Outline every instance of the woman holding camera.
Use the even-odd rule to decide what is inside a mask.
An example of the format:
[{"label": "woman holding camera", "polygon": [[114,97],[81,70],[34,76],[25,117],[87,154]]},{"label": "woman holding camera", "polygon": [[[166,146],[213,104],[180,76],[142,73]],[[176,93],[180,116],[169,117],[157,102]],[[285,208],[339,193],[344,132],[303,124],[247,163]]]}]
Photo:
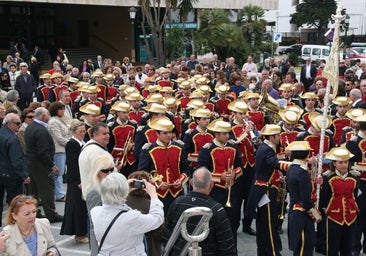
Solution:
[{"label": "woman holding camera", "polygon": [[144,189],[151,198],[150,207],[148,214],[143,214],[137,210],[133,210],[124,203],[130,191],[137,189],[132,186],[140,187],[141,181],[137,181],[133,179],[127,181],[125,177],[118,173],[111,173],[102,181],[100,191],[101,192],[102,206],[96,206],[91,211],[91,217],[94,227],[95,235],[99,243],[99,255],[147,255],[145,251],[143,240],[144,234],[159,227],[163,223],[164,219],[163,204],[157,197],[156,188],[151,184],[145,180],[142,181],[144,185]]}]

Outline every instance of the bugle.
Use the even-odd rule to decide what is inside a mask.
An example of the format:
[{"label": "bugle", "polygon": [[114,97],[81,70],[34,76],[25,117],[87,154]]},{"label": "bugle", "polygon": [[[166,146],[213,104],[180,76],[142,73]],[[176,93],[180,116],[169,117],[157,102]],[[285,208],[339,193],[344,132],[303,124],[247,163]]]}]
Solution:
[{"label": "bugle", "polygon": [[226,183],[225,185],[228,191],[227,198],[227,200],[225,204],[225,207],[231,207],[231,200],[230,202],[231,194],[231,190],[232,184],[233,186],[231,179],[232,181],[232,175],[234,175],[234,173],[233,166],[230,166],[230,159],[228,159],[228,162],[226,176]]},{"label": "bugle", "polygon": [[123,148],[123,151],[121,153],[122,157],[121,158],[121,164],[122,168],[124,165],[125,167],[127,154],[129,150],[129,145],[132,139],[132,137],[129,132]]},{"label": "bugle", "polygon": [[278,192],[277,201],[281,206],[281,210],[278,216],[278,217],[280,220],[284,220],[285,218],[285,209],[286,205],[287,189],[287,184],[285,180],[283,180],[283,182],[280,187]]}]

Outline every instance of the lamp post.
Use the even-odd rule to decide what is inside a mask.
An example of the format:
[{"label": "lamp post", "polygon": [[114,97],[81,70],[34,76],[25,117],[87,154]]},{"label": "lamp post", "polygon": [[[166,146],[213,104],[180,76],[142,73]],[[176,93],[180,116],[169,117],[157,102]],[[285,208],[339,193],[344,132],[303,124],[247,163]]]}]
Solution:
[{"label": "lamp post", "polygon": [[349,28],[350,20],[350,16],[347,14],[345,18],[344,24],[345,28],[345,37],[344,42],[346,46],[348,46],[347,33]]},{"label": "lamp post", "polygon": [[137,10],[136,8],[132,6],[128,9],[131,21],[132,41],[131,54],[131,62],[134,63],[136,61],[135,56],[135,36],[134,21],[136,16]]}]

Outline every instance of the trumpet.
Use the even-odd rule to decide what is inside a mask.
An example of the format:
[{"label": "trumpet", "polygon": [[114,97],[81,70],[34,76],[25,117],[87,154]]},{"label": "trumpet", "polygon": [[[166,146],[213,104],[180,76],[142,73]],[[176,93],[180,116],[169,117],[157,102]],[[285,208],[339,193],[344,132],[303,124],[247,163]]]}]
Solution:
[{"label": "trumpet", "polygon": [[227,168],[228,168],[226,174],[226,181],[225,186],[228,190],[227,200],[225,204],[225,207],[231,207],[231,201],[230,203],[231,193],[231,188],[233,184],[232,185],[231,179],[234,174],[233,166],[230,167],[230,159],[228,159],[228,163]]},{"label": "trumpet", "polygon": [[126,161],[127,154],[129,150],[128,147],[132,139],[132,136],[130,136],[130,132],[129,132],[123,148],[123,151],[121,153],[122,157],[121,160],[121,164],[122,168],[124,165],[125,167]]},{"label": "trumpet", "polygon": [[[257,146],[260,142],[260,138],[257,136],[256,135],[253,130],[250,130],[249,133],[250,139],[251,137],[251,142],[253,146]],[[249,123],[246,119],[245,117],[243,120],[246,126],[252,125],[254,129],[255,129],[255,128],[254,124]]]},{"label": "trumpet", "polygon": [[160,174],[158,174],[154,169],[152,172],[151,170],[150,177],[150,182],[155,185],[155,186],[158,190],[162,184],[163,181],[162,180],[163,176]]},{"label": "trumpet", "polygon": [[280,205],[281,203],[281,209],[280,213],[278,217],[280,220],[284,220],[285,218],[285,209],[286,205],[287,189],[287,184],[285,180],[283,180],[283,182],[280,188],[279,189],[277,197],[277,201]]}]

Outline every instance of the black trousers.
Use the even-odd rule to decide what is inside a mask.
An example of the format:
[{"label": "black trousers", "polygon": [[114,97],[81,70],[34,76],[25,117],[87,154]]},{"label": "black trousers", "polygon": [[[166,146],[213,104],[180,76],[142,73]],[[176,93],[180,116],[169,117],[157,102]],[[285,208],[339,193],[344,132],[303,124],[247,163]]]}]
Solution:
[{"label": "black trousers", "polygon": [[256,228],[257,256],[279,256],[282,249],[282,245],[280,236],[278,230],[278,212],[277,193],[277,189],[271,188],[266,192],[271,202],[261,207],[257,207],[256,224]]},{"label": "black trousers", "polygon": [[[10,205],[11,200],[18,195],[23,193],[23,182],[22,178],[18,178],[0,177],[0,208],[1,212],[3,212],[3,208],[4,206],[3,204],[5,193],[6,190],[6,203]],[[0,226],[2,226],[2,221],[0,218]]]},{"label": "black trousers", "polygon": [[345,224],[344,225],[340,225],[336,223],[331,220],[327,219],[326,221],[327,247],[327,256],[352,256],[352,245],[354,238],[356,225],[354,223],[349,226]]},{"label": "black trousers", "polygon": [[53,177],[53,175],[49,175],[51,170],[43,165],[42,162],[35,160],[29,160],[28,165],[30,173],[30,178],[31,180],[29,188],[29,193],[35,197],[36,199],[41,198],[42,204],[46,217],[51,221],[53,220],[56,214],[55,205],[55,187]]}]

